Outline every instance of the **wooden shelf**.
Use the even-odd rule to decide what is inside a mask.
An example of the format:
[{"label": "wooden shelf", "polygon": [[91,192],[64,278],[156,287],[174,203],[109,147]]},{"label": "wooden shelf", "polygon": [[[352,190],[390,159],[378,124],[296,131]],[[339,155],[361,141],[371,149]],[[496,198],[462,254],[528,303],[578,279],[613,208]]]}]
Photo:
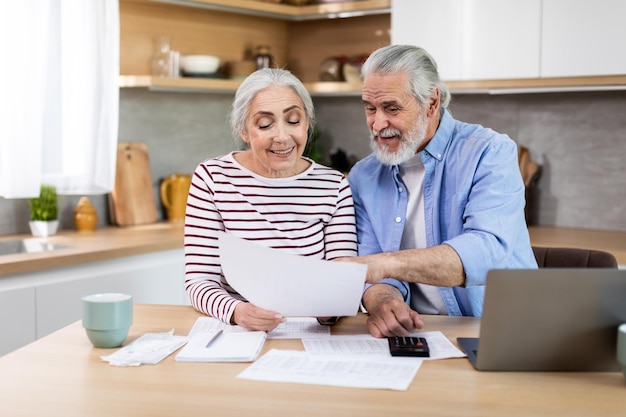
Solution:
[{"label": "wooden shelf", "polygon": [[[121,75],[119,83],[121,88],[147,88],[152,91],[177,92],[234,93],[241,83],[237,80],[197,78],[192,78],[180,77],[176,78],[160,77],[154,77],[143,75]],[[312,96],[340,96],[361,95],[361,83],[334,82],[316,82],[304,84]]]},{"label": "wooden shelf", "polygon": [[[597,91],[626,90],[626,75],[621,76],[583,77],[532,79],[494,80],[474,81],[451,81],[446,83],[454,94],[503,94],[540,93],[567,91]],[[233,92],[239,87],[240,81],[223,79],[187,78],[163,78],[140,75],[122,75],[120,79],[120,88],[142,87],[155,91],[218,93],[223,92]],[[333,82],[312,82],[305,84],[312,96],[358,96],[361,92],[361,83]]]},{"label": "wooden shelf", "polygon": [[362,0],[343,2],[337,2],[299,6],[254,0],[150,0],[155,2],[222,11],[295,21],[361,16],[372,14],[390,14],[391,0]]},{"label": "wooden shelf", "polygon": [[446,82],[452,93],[495,94],[547,93],[552,92],[597,91],[626,90],[626,75],[609,76],[568,77],[548,78],[520,79],[490,80],[452,81]]}]

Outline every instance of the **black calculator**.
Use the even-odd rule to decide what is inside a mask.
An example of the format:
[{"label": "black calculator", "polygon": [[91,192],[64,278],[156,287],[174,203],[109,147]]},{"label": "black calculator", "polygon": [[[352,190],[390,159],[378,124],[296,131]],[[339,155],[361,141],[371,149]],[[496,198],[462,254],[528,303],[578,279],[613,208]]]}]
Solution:
[{"label": "black calculator", "polygon": [[417,357],[430,357],[430,352],[426,338],[409,336],[405,337],[397,336],[392,337],[388,337],[388,340],[391,356]]}]

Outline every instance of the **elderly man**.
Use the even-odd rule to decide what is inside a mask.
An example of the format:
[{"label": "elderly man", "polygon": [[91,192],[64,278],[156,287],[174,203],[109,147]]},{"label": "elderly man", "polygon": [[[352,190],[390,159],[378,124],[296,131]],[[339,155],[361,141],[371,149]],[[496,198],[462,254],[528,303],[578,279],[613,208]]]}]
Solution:
[{"label": "elderly man", "polygon": [[484,127],[455,120],[446,108],[450,100],[450,93],[439,77],[435,62],[425,50],[414,46],[394,45],[375,50],[362,67],[363,85],[362,95],[373,153],[357,163],[348,175],[356,208],[359,257],[344,259],[368,264],[367,285],[362,298],[364,308],[369,312],[368,329],[376,337],[407,334],[423,326],[419,314],[435,314],[481,316],[487,271],[496,268],[537,268],[524,216],[525,197],[524,186],[517,161],[517,144],[507,136]]}]

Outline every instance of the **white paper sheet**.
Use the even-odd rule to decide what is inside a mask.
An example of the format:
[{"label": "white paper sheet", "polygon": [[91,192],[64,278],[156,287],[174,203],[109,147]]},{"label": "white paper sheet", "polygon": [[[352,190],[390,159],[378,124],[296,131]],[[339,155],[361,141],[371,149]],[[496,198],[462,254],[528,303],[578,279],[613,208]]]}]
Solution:
[{"label": "white paper sheet", "polygon": [[312,360],[304,351],[280,350],[272,349],[238,375],[238,378],[255,380],[325,385],[347,387],[399,390],[407,390],[422,363],[422,360],[395,360],[398,358],[364,358],[360,357],[349,360]]},{"label": "white paper sheet", "polygon": [[162,333],[148,333],[144,334],[134,341],[109,355],[101,356],[101,359],[115,366],[138,366],[144,364],[154,365],[160,362],[172,353],[187,343],[188,338],[184,336],[175,336],[173,328],[171,331]]},{"label": "white paper sheet", "polygon": [[[366,357],[373,358],[392,358],[390,353],[387,339],[383,338],[375,338],[369,335],[346,335],[342,336],[334,336],[324,339],[310,339],[304,338],[302,341],[306,352],[313,359],[339,359],[352,360],[356,357],[362,358]],[[422,337],[426,338],[430,349],[430,357],[422,358],[406,358],[410,360],[431,360],[462,357],[467,356],[455,346],[444,334],[439,331],[433,331],[431,332],[421,332],[411,333],[411,336]],[[394,357],[394,360],[405,358]]]},{"label": "white paper sheet", "polygon": [[286,316],[326,317],[331,316],[354,316],[358,311],[367,269],[367,265],[348,262],[336,262],[314,259],[308,257],[293,255],[269,248],[238,238],[226,233],[219,233],[220,259],[225,278],[232,287],[249,301],[259,307],[275,311]]},{"label": "white paper sheet", "polygon": [[[229,332],[224,331],[221,335],[216,332],[199,332],[189,336],[189,340],[186,346],[176,355],[175,360],[183,362],[250,362],[255,360],[260,352],[267,337],[266,333],[261,331]],[[217,336],[216,340],[213,336]]]},{"label": "white paper sheet", "polygon": [[[266,335],[268,339],[297,339],[319,337],[330,337],[330,327],[326,326],[320,325],[315,318],[303,317],[289,317],[286,321],[282,323]],[[189,333],[189,337],[198,332],[210,333],[220,330],[227,332],[243,332],[247,331],[244,327],[227,324],[215,318],[206,316],[200,316],[196,321]]]},{"label": "white paper sheet", "polygon": [[330,326],[320,325],[315,318],[305,317],[289,317],[286,321],[282,323],[273,330],[268,333],[268,339],[291,339],[314,338],[320,338],[331,337]]}]

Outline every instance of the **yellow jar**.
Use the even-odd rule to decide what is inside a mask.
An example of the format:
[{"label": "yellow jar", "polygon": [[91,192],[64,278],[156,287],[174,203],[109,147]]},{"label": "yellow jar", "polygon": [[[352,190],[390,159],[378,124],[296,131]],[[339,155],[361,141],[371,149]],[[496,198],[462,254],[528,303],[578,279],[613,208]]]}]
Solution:
[{"label": "yellow jar", "polygon": [[74,211],[74,220],[76,228],[79,232],[88,231],[95,231],[98,219],[97,212],[95,208],[91,203],[88,197],[82,197],[79,201]]}]

